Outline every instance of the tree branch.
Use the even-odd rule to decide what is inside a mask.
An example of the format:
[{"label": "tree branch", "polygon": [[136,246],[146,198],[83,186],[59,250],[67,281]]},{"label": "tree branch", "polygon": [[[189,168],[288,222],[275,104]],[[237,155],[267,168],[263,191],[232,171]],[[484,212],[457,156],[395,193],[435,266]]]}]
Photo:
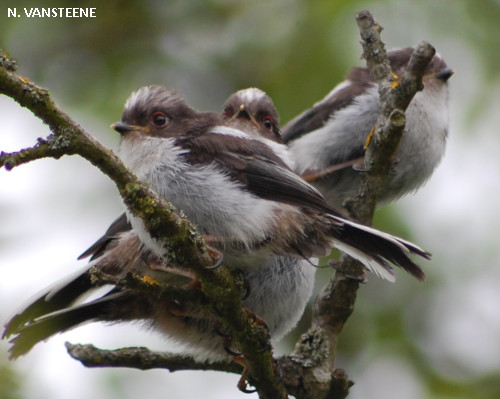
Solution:
[{"label": "tree branch", "polygon": [[125,367],[143,370],[156,369],[166,369],[172,372],[184,370],[211,370],[227,372],[241,374],[241,366],[233,362],[199,362],[190,357],[191,356],[151,351],[147,348],[141,347],[132,347],[113,350],[103,350],[91,345],[87,345],[73,344],[66,342],[66,347],[70,356],[79,361],[86,367]]},{"label": "tree branch", "polygon": [[[346,204],[350,216],[366,224],[371,224],[379,192],[388,178],[392,156],[396,150],[405,128],[405,110],[417,91],[423,89],[422,78],[425,69],[435,53],[434,47],[427,43],[420,44],[412,56],[406,71],[400,82],[392,73],[383,42],[380,36],[382,28],[374,19],[369,11],[362,11],[355,16],[360,32],[363,55],[372,76],[378,82],[381,111],[374,129],[374,134],[365,155],[365,172],[362,176],[359,194]],[[364,268],[360,263],[344,254],[335,265],[337,271],[331,281],[320,292],[313,306],[312,325],[308,332],[302,336],[293,353],[287,358],[282,360],[282,366],[294,374],[296,368],[302,368],[302,379],[290,394],[296,392],[301,399],[345,398],[352,383],[344,372],[334,367],[335,354],[339,336],[347,320],[353,311],[360,282],[364,282]]]},{"label": "tree branch", "polygon": [[390,173],[391,159],[397,148],[403,134],[406,122],[405,115],[406,109],[416,93],[423,89],[422,78],[426,67],[434,55],[436,50],[428,43],[423,42],[416,48],[402,77],[397,77],[392,73],[383,42],[381,40],[380,35],[382,28],[368,11],[362,11],[356,17],[362,40],[363,54],[372,77],[379,85],[380,113],[375,127],[373,136],[365,155],[365,168],[367,172],[361,181],[360,194],[349,207],[352,216],[363,223],[371,224],[378,196]]}]

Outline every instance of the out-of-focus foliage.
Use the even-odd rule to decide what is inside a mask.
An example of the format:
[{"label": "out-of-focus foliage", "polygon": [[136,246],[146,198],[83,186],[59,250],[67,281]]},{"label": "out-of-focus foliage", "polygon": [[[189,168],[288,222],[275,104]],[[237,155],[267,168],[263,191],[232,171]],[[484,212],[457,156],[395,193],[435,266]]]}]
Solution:
[{"label": "out-of-focus foliage", "polygon": [[[0,9],[0,46],[19,59],[20,72],[48,89],[70,114],[77,111],[106,124],[116,121],[120,115],[123,103],[131,91],[145,84],[159,83],[174,87],[184,94],[192,105],[200,109],[219,110],[226,98],[235,90],[250,86],[260,87],[272,96],[284,122],[321,98],[339,82],[350,66],[362,64],[354,13],[369,8],[385,28],[383,36],[389,48],[414,45],[423,40],[431,42],[457,72],[451,81],[454,105],[467,117],[454,118],[465,126],[452,126],[450,142],[475,132],[495,97],[494,84],[498,84],[500,67],[499,0],[441,0],[437,1],[387,0],[372,1],[350,0],[261,0],[249,1],[219,0],[79,1],[78,7],[96,7],[97,19],[39,18],[6,18],[8,7],[64,7],[68,2],[27,0],[21,3],[3,0]],[[444,355],[427,341],[434,331],[449,331],[450,340],[472,326],[441,325],[449,314],[439,312],[436,303],[447,304],[467,316],[474,293],[460,290],[475,273],[462,273],[472,267],[481,274],[483,263],[492,263],[493,254],[480,265],[469,264],[459,245],[447,242],[450,232],[435,223],[423,203],[413,218],[425,219],[420,237],[435,256],[427,282],[419,285],[402,274],[394,286],[370,276],[368,285],[361,287],[356,308],[341,338],[337,361],[362,389],[353,388],[353,396],[424,398],[500,398],[500,362],[489,361],[485,367],[478,354],[474,364],[457,360],[460,356]],[[378,211],[375,223],[378,227],[409,238],[418,235],[409,215],[393,206]],[[15,378],[8,367],[0,370],[0,398],[17,398]],[[333,271],[324,267],[318,271],[318,290]],[[289,351],[301,330],[297,329],[284,344]],[[113,376],[113,386],[127,383],[117,371]],[[96,195],[91,206],[100,207],[107,199]],[[459,199],[465,197],[469,190],[462,179]],[[480,169],[471,176],[484,178],[489,168]],[[494,298],[479,305],[479,309],[495,306]],[[127,398],[124,388],[117,388],[120,397]],[[481,313],[473,323],[482,324]],[[490,244],[491,252],[497,251],[497,245]],[[307,315],[300,328],[307,328]],[[466,145],[483,141],[479,137]],[[486,148],[493,138],[484,139]],[[450,281],[462,282],[452,288]],[[1,130],[0,135],[16,133]],[[474,242],[471,249],[483,244]],[[471,166],[459,161],[460,167]],[[464,346],[476,344],[473,339]],[[441,229],[447,233],[432,233]]]},{"label": "out-of-focus foliage", "polygon": [[[335,18],[344,8],[355,6],[356,2],[308,2],[293,0],[238,2],[228,0],[208,1],[121,1],[113,0],[97,4],[91,1],[81,2],[82,6],[97,7],[97,19],[58,19],[42,18],[26,20],[8,19],[0,28],[4,41],[21,61],[21,71],[51,88],[54,93],[79,106],[93,105],[92,111],[109,115],[110,110],[117,113],[130,90],[153,81],[179,88],[196,106],[218,109],[225,98],[236,88],[256,85],[272,93],[282,111],[284,119],[289,119],[303,107],[319,98],[338,80],[360,52],[356,45],[355,26],[352,20],[341,29],[336,29]],[[26,6],[41,6],[37,1],[27,1]]]},{"label": "out-of-focus foliage", "polygon": [[2,359],[0,362],[0,398],[5,399],[20,399],[21,395],[19,391],[19,387],[21,383],[20,378],[14,371],[12,367],[5,364],[5,363]]}]

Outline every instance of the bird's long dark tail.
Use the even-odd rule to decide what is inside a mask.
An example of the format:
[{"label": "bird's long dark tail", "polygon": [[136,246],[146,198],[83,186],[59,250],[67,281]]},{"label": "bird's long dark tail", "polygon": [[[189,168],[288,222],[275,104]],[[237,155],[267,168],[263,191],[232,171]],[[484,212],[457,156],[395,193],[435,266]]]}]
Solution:
[{"label": "bird's long dark tail", "polygon": [[393,270],[391,264],[400,267],[416,278],[421,281],[425,280],[425,275],[421,268],[409,257],[410,253],[426,259],[430,259],[430,254],[417,246],[407,241],[364,225],[335,216],[332,216],[336,223],[333,229],[336,239],[334,244],[337,248],[360,261],[364,264],[366,268],[379,276],[390,281],[395,281]]},{"label": "bird's long dark tail", "polygon": [[11,359],[14,359],[29,352],[37,343],[50,337],[55,334],[64,332],[86,322],[99,320],[110,321],[115,321],[122,320],[124,316],[123,312],[117,312],[116,309],[122,308],[127,309],[128,293],[121,291],[114,291],[93,301],[72,307],[63,309],[43,316],[34,320],[27,324],[19,327],[14,331],[15,337],[9,341],[12,345],[9,350]]},{"label": "bird's long dark tail", "polygon": [[28,305],[23,307],[6,323],[2,338],[9,337],[25,325],[40,317],[67,307],[73,303],[79,298],[93,288],[90,277],[88,273],[88,266],[71,275],[51,286],[35,296],[35,299],[31,298]]}]

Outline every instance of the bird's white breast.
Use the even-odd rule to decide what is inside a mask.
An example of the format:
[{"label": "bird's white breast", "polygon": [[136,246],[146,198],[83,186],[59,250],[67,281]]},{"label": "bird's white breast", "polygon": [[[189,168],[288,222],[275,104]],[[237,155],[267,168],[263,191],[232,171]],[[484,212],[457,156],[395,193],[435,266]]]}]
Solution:
[{"label": "bird's white breast", "polygon": [[[123,141],[120,147],[120,154],[124,162],[140,179],[146,181],[162,197],[184,212],[188,219],[196,225],[201,233],[245,244],[265,239],[272,220],[275,204],[255,196],[242,188],[238,183],[233,181],[214,163],[206,165],[190,165],[182,156],[188,151],[174,145],[174,139],[157,138],[147,137],[133,142]],[[160,255],[165,252],[147,234],[140,219],[131,217],[132,226],[139,232],[142,241]]]}]

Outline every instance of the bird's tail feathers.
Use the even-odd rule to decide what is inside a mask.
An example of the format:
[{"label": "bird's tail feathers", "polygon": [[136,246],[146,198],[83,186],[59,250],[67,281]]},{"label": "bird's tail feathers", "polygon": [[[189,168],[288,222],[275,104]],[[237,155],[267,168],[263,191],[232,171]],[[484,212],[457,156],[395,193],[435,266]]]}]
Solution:
[{"label": "bird's tail feathers", "polygon": [[14,359],[29,352],[37,343],[46,339],[58,333],[62,333],[87,322],[101,320],[112,321],[112,310],[118,301],[119,303],[127,294],[121,291],[117,291],[90,302],[69,308],[59,310],[36,319],[25,325],[19,327],[14,333],[17,335],[9,341],[12,345],[9,350],[10,354],[10,359]]},{"label": "bird's tail feathers", "polygon": [[419,256],[426,259],[430,259],[430,254],[424,250],[412,243],[384,232],[378,230],[361,224],[332,215],[335,222],[334,233],[337,239],[334,243],[335,247],[362,262],[366,268],[380,277],[392,282],[396,281],[391,263],[403,269],[416,278],[421,281],[425,280],[425,275],[421,268],[408,256],[412,254]]},{"label": "bird's tail feathers", "polygon": [[88,271],[89,265],[79,270],[38,293],[28,300],[26,304],[19,309],[10,319],[5,325],[5,329],[3,333],[2,338],[8,337],[16,332],[20,328],[26,324],[40,317],[58,310],[68,307],[93,288]]}]

